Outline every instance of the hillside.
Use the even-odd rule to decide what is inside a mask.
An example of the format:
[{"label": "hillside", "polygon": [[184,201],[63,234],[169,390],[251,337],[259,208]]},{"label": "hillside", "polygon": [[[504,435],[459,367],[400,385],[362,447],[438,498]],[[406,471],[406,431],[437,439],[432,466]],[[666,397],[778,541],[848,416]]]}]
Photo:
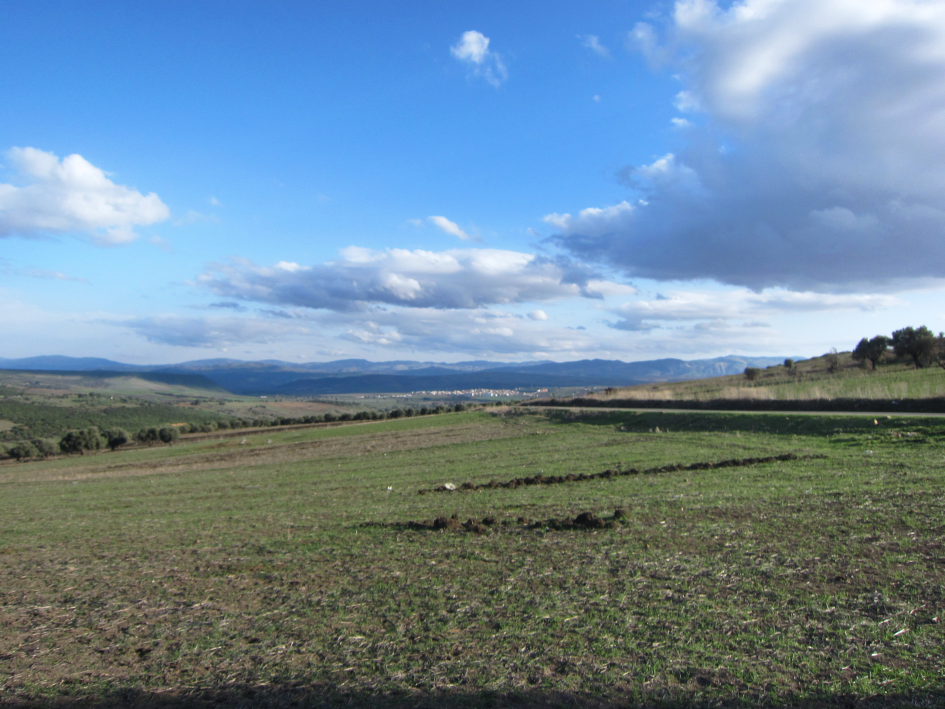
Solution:
[{"label": "hillside", "polygon": [[873,371],[852,360],[850,352],[838,353],[837,368],[831,369],[829,355],[798,362],[790,370],[782,364],[762,369],[754,380],[749,380],[744,373],[689,381],[613,388],[589,397],[601,401],[656,402],[701,402],[725,400],[748,401],[811,401],[840,399],[857,400],[878,400],[929,399],[945,397],[945,372],[939,367],[914,368],[911,363],[893,362],[881,364]]}]

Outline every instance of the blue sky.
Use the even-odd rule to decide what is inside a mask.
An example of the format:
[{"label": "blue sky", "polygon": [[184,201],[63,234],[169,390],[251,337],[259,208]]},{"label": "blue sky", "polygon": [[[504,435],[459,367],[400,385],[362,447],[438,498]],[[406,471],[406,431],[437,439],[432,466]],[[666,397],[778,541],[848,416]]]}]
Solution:
[{"label": "blue sky", "polygon": [[113,2],[6,2],[0,12],[0,321],[4,334],[0,358],[60,353],[150,364],[216,357],[315,361],[348,357],[433,360],[706,357],[727,354],[813,355],[909,324],[945,329],[945,189],[945,6],[916,0],[747,0],[739,3],[684,0],[679,2],[361,3]]}]

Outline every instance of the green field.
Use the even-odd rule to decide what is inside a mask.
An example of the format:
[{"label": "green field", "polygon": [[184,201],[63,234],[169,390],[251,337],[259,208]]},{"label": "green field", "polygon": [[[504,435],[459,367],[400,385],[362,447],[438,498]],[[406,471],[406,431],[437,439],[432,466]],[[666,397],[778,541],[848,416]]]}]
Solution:
[{"label": "green field", "polygon": [[[945,471],[945,419],[779,415],[534,412],[513,409],[294,431],[0,466],[0,706],[349,706],[353,707],[942,706],[945,702]],[[639,474],[506,488],[417,494],[440,486],[628,470]],[[793,460],[706,469],[656,469],[787,455]],[[574,526],[573,519],[584,511],[596,514],[601,526]]]}]

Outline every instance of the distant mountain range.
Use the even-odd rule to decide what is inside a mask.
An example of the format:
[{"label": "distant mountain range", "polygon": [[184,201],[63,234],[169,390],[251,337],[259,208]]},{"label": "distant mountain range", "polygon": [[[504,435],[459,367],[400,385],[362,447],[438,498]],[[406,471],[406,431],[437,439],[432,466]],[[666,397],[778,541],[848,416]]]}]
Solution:
[{"label": "distant mountain range", "polygon": [[198,374],[213,382],[215,386],[235,394],[309,396],[360,393],[407,393],[415,391],[444,391],[478,389],[530,389],[563,387],[618,386],[697,379],[741,373],[747,367],[763,367],[784,362],[784,357],[748,357],[731,355],[712,359],[693,360],[663,359],[628,363],[617,360],[584,360],[568,362],[545,361],[522,363],[475,361],[452,363],[405,361],[372,362],[360,359],[350,359],[321,363],[293,363],[275,360],[249,362],[227,359],[198,360],[169,365],[131,365],[100,358],[76,358],[64,356],[43,356],[18,359],[0,359],[0,369],[40,371],[181,374]]}]

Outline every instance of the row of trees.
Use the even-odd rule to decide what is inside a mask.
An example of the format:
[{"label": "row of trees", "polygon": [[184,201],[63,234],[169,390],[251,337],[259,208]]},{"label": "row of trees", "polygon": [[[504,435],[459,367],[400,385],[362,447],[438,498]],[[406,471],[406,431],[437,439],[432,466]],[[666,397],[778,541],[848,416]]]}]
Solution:
[{"label": "row of trees", "polygon": [[283,425],[297,425],[329,422],[395,419],[464,411],[468,407],[461,403],[453,406],[444,406],[396,409],[389,412],[365,411],[337,415],[330,413],[322,415],[293,418],[284,417],[258,420],[242,419],[221,420],[207,423],[143,428],[133,434],[119,427],[102,430],[94,426],[84,429],[69,431],[57,441],[37,438],[29,441],[20,441],[6,449],[7,456],[20,460],[28,458],[44,458],[60,452],[67,454],[82,454],[86,451],[100,450],[107,447],[113,451],[132,441],[151,446],[156,443],[171,444],[179,440],[182,433],[212,432],[221,430]]},{"label": "row of trees", "polygon": [[873,370],[878,364],[886,360],[891,352],[896,358],[912,361],[916,369],[935,364],[945,367],[945,334],[941,333],[937,336],[926,326],[915,328],[910,326],[893,332],[891,338],[881,334],[871,338],[862,338],[852,352],[853,361],[869,362]]}]

